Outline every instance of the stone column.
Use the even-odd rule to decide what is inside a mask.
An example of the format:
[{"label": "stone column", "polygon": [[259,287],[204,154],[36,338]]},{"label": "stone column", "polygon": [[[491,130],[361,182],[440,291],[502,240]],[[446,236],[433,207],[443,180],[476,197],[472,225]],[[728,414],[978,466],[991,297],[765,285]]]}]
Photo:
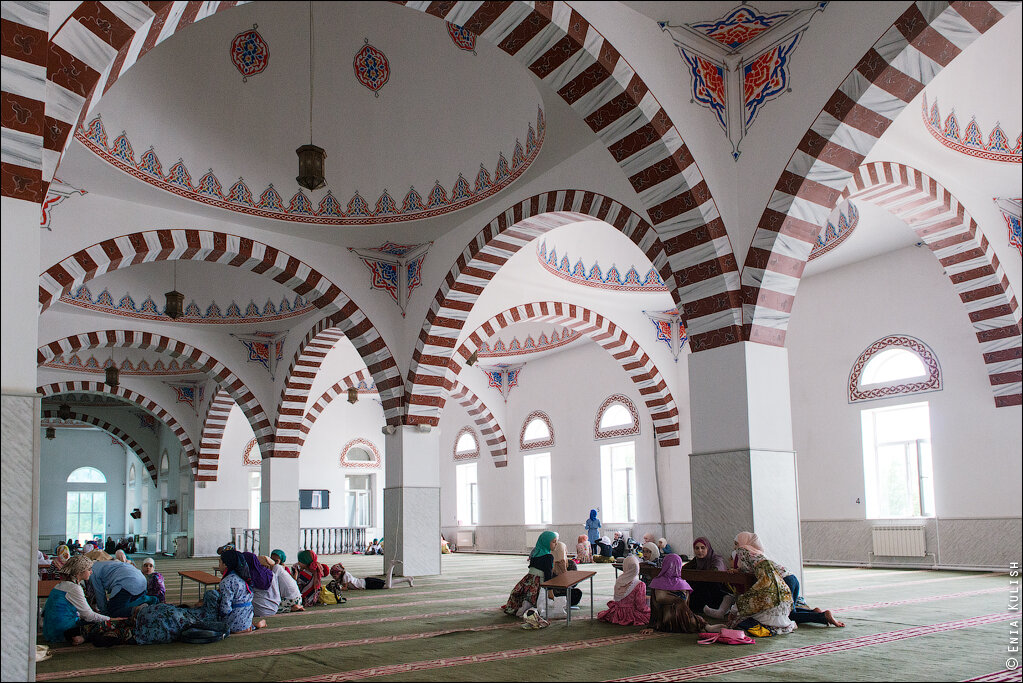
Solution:
[{"label": "stone column", "polygon": [[288,558],[295,558],[299,550],[300,534],[299,486],[299,462],[298,458],[263,457],[261,467],[260,538],[259,550],[260,554],[268,555],[274,548],[284,550]]},{"label": "stone column", "polygon": [[37,558],[38,542],[40,399],[35,391],[37,378],[36,351],[38,344],[38,284],[40,265],[40,206],[36,203],[3,196],[0,200],[4,229],[4,247],[0,252],[0,275],[5,302],[0,310],[3,348],[0,382],[2,391],[2,426],[0,430],[0,465],[3,487],[0,523],[4,549],[0,561],[0,639],[3,655],[0,659],[0,680],[34,680],[37,618]]},{"label": "stone column", "polygon": [[689,355],[689,365],[693,452],[690,457],[690,478],[693,506],[693,536],[707,536],[722,555],[731,552],[735,533],[752,530],[760,536],[770,557],[801,577],[802,559],[795,454],[793,444],[787,349],[752,343],[739,343]]},{"label": "stone column", "polygon": [[384,570],[393,561],[399,561],[394,570],[395,575],[417,576],[441,574],[440,536],[439,431],[425,426],[384,427],[385,443],[384,534]]}]

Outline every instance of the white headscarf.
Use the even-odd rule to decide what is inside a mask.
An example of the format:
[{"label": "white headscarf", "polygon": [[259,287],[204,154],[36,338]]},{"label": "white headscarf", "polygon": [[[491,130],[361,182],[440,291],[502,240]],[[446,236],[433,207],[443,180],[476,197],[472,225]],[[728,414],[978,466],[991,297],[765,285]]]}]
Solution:
[{"label": "white headscarf", "polygon": [[651,555],[650,561],[655,562],[659,559],[660,555],[660,550],[655,542],[646,542],[642,547],[644,551],[649,551]]},{"label": "white headscarf", "polygon": [[614,586],[613,599],[617,602],[622,600],[630,594],[640,581],[639,576],[639,562],[637,557],[633,555],[629,555],[624,559],[622,572],[616,580]]}]

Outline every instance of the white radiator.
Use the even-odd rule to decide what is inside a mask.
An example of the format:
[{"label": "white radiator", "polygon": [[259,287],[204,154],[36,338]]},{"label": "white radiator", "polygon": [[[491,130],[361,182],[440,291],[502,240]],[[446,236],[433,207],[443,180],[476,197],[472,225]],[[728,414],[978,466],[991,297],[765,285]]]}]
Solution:
[{"label": "white radiator", "polygon": [[458,531],[456,537],[456,546],[458,549],[475,547],[474,538],[474,531]]},{"label": "white radiator", "polygon": [[917,526],[878,526],[872,528],[873,554],[877,556],[912,557],[922,557],[926,555],[925,527]]}]

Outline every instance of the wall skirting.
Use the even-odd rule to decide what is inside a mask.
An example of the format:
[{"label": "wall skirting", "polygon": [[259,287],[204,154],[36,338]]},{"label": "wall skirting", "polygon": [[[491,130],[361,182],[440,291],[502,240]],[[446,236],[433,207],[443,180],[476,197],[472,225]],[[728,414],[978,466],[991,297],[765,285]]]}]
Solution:
[{"label": "wall skirting", "polygon": [[[476,546],[470,550],[483,553],[498,553],[525,554],[527,533],[536,538],[545,529],[559,533],[561,541],[566,543],[569,553],[574,553],[578,536],[586,533],[581,521],[579,524],[555,524],[544,527],[533,525],[478,525],[474,527],[443,526],[441,531],[445,538],[452,542],[456,539],[458,531],[474,530]],[[676,552],[691,555],[692,536],[692,524],[688,522],[669,522],[662,526],[659,522],[639,522],[630,524],[604,524],[601,533],[612,537],[614,531],[628,532],[635,540],[640,541],[645,533],[649,532],[659,537],[663,534]]]}]

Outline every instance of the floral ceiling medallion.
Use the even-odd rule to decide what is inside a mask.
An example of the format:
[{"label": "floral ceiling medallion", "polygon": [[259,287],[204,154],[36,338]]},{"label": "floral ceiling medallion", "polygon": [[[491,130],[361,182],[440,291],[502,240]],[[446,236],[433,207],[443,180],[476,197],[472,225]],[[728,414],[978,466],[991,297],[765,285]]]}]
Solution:
[{"label": "floral ceiling medallion", "polygon": [[1008,231],[1008,240],[1010,245],[1014,247],[1023,255],[1023,236],[1021,236],[1021,213],[1023,213],[1023,199],[1018,198],[994,198],[994,201],[1005,219]]},{"label": "floral ceiling medallion", "polygon": [[507,344],[499,338],[492,345],[487,341],[482,342],[478,351],[478,358],[493,358],[509,356],[514,356],[551,350],[565,345],[580,338],[582,334],[570,328],[565,328],[560,335],[557,329],[553,329],[548,337],[546,332],[541,332],[538,338],[534,339],[531,335],[527,335],[523,343],[516,336]]},{"label": "floral ceiling medallion", "polygon": [[402,245],[390,242],[386,242],[378,247],[365,249],[349,248],[349,250],[360,257],[371,273],[371,289],[386,291],[397,304],[404,318],[406,312],[406,308],[414,290],[422,284],[422,266],[428,251],[432,243]]},{"label": "floral ceiling medallion", "polygon": [[248,78],[264,71],[268,65],[269,59],[269,47],[257,30],[258,25],[254,23],[252,29],[238,34],[233,40],[231,46],[231,60],[234,65],[243,76],[243,82],[247,82]]},{"label": "floral ceiling medallion", "polygon": [[66,199],[75,195],[84,195],[89,193],[86,190],[78,188],[63,182],[54,176],[53,180],[48,187],[46,197],[41,205],[40,228],[52,231],[52,210]]},{"label": "floral ceiling medallion", "polygon": [[656,339],[666,344],[670,349],[676,364],[688,338],[687,331],[681,319],[680,313],[676,308],[664,311],[643,311],[653,323],[656,333]]},{"label": "floral ceiling medallion", "polygon": [[471,52],[476,55],[476,35],[462,27],[449,22],[445,22],[448,34],[455,46],[462,50]]},{"label": "floral ceiling medallion", "polygon": [[379,90],[388,82],[390,75],[390,65],[386,57],[380,50],[369,44],[368,38],[364,38],[364,47],[355,55],[353,63],[356,78],[360,83],[373,92],[375,96],[379,97]]},{"label": "floral ceiling medallion", "polygon": [[954,108],[942,122],[938,102],[934,99],[929,110],[926,91],[921,100],[923,121],[929,133],[939,142],[950,149],[972,157],[992,161],[1020,164],[1023,160],[1023,131],[1018,135],[1014,146],[1010,148],[1009,138],[997,122],[986,139],[974,115],[963,132]]},{"label": "floral ceiling medallion", "polygon": [[247,362],[259,362],[269,373],[272,381],[275,381],[276,371],[279,361],[283,360],[283,344],[288,332],[276,333],[256,332],[250,335],[244,335],[232,334],[232,336],[239,340],[248,351]]},{"label": "floral ceiling medallion", "polygon": [[506,402],[512,388],[517,386],[519,375],[524,364],[519,364],[499,364],[495,366],[480,366],[480,370],[488,377],[488,386],[495,388],[500,392]]},{"label": "floral ceiling medallion", "polygon": [[691,79],[691,101],[711,111],[732,145],[732,157],[736,162],[741,154],[739,147],[765,103],[790,91],[789,68],[792,55],[814,14],[826,8],[827,2],[818,2],[814,7],[779,13],[762,13],[751,5],[742,5],[717,20],[680,25],[658,22],[663,31],[669,34]]}]

